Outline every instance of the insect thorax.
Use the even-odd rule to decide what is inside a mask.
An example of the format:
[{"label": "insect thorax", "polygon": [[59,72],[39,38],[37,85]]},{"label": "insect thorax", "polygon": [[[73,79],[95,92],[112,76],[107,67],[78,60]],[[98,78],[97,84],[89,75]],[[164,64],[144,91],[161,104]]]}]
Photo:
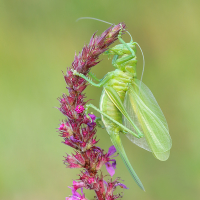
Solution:
[{"label": "insect thorax", "polygon": [[118,69],[116,69],[116,70],[112,72],[113,77],[114,78],[110,79],[110,81],[105,85],[110,86],[117,92],[123,102],[125,94],[128,89],[129,82],[130,84],[132,80],[133,82],[134,77],[133,75],[127,72],[124,72]]},{"label": "insect thorax", "polygon": [[[114,70],[116,71],[110,72],[110,74],[112,77],[107,83],[104,87],[108,86],[113,88],[116,91],[120,98],[123,103],[124,101],[125,95],[127,90],[128,90],[129,83],[131,83],[134,79],[133,75],[127,72],[124,72],[118,69]],[[100,110],[104,113],[108,115],[113,119],[118,122],[122,124],[122,114],[114,104],[111,99],[107,94],[105,90],[106,89],[104,89],[101,96],[100,105]],[[113,130],[117,128],[116,124],[111,121],[102,115],[102,120],[107,130],[109,126],[112,130]],[[120,132],[121,128],[119,128],[119,130]]]}]

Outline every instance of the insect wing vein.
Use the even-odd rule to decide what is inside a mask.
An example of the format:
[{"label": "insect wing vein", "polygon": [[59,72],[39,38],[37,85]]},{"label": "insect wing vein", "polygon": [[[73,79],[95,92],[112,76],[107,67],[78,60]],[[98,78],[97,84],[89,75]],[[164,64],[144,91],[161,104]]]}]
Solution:
[{"label": "insect wing vein", "polygon": [[[135,79],[133,83],[131,84],[127,93],[125,101],[125,105],[129,103],[128,110],[132,110],[131,114],[138,125],[141,128],[147,143],[149,147],[152,151],[155,157],[163,161],[168,159],[169,155],[169,151],[171,148],[171,138],[169,134],[168,126],[165,118],[161,110],[152,93],[146,85],[139,80]],[[147,150],[145,140],[140,142],[140,139],[134,139],[134,143],[143,148]],[[140,85],[140,91],[138,90]]]}]

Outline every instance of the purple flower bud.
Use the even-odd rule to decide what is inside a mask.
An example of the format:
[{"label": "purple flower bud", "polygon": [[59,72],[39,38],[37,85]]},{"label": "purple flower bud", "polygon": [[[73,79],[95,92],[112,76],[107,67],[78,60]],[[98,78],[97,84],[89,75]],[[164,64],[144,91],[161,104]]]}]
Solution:
[{"label": "purple flower bud", "polygon": [[58,128],[60,132],[62,138],[63,137],[67,137],[67,138],[71,136],[72,136],[73,132],[73,131],[69,125],[67,121],[66,123],[64,123],[60,124],[59,128]]},{"label": "purple flower bud", "polygon": [[77,153],[76,155],[70,156],[68,153],[66,158],[65,156],[64,164],[65,163],[67,167],[68,168],[81,168],[85,165],[85,161],[81,155]]},{"label": "purple flower bud", "polygon": [[81,147],[85,147],[86,145],[85,141],[84,143],[83,141],[81,144]]},{"label": "purple flower bud", "polygon": [[64,123],[60,125],[59,130],[63,130],[64,126]]},{"label": "purple flower bud", "polygon": [[99,142],[94,139],[92,139],[92,143],[93,145],[97,143],[97,142]]},{"label": "purple flower bud", "polygon": [[76,145],[72,143],[72,141],[67,138],[63,143],[67,145],[73,147],[71,148],[76,148]]},{"label": "purple flower bud", "polygon": [[88,133],[87,131],[83,131],[82,133],[84,137],[86,137]]},{"label": "purple flower bud", "polygon": [[85,160],[83,156],[79,153],[75,153],[77,154],[75,155],[74,156],[80,164],[84,166],[85,164]]},{"label": "purple flower bud", "polygon": [[89,177],[91,178],[88,178],[88,183],[90,184],[94,183],[95,179],[93,177]]},{"label": "purple flower bud", "polygon": [[74,181],[73,182],[73,186],[75,191],[79,189],[80,188],[86,187],[85,183],[81,181],[80,182]]}]

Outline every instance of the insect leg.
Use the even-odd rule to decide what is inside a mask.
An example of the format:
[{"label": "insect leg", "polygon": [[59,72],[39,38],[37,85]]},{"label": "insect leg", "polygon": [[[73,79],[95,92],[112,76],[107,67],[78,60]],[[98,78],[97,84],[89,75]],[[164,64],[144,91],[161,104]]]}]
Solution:
[{"label": "insect leg", "polygon": [[104,78],[100,80],[100,83],[95,84],[97,83],[95,83],[83,74],[79,73],[75,70],[73,71],[73,75],[76,75],[84,79],[92,85],[98,87],[102,87],[103,86],[112,78],[113,74],[112,72],[109,72]]},{"label": "insect leg", "polygon": [[127,156],[121,141],[121,139],[119,135],[120,134],[113,131],[108,131],[111,133],[109,133],[111,140],[115,147],[116,147],[117,151],[121,157],[126,166],[130,173],[133,178],[137,184],[141,189],[145,191],[144,187],[142,183],[136,173],[133,169]]},{"label": "insect leg", "polygon": [[100,79],[98,79],[93,73],[89,72],[88,71],[89,76],[99,82],[102,80]]},{"label": "insect leg", "polygon": [[121,43],[125,45],[127,49],[131,52],[134,57],[135,55],[135,54],[134,50],[130,48],[127,44],[121,37],[121,33],[119,33],[118,38]]},{"label": "insect leg", "polygon": [[137,63],[136,57],[134,60],[134,56],[132,54],[130,55],[129,55],[125,57],[119,58],[112,62],[113,65],[117,64],[118,65],[122,64],[130,60],[131,60],[136,63]]},{"label": "insect leg", "polygon": [[115,66],[113,67],[117,69],[116,64],[117,59],[118,60],[119,55],[114,55],[112,61],[112,65]]},{"label": "insect leg", "polygon": [[144,136],[142,132],[140,130],[136,125],[129,115],[124,106],[123,103],[120,98],[116,91],[111,87],[107,86],[104,88],[106,92],[110,99],[113,103],[126,118],[131,124],[133,126],[137,133],[140,138]]},{"label": "insect leg", "polygon": [[104,116],[110,120],[114,123],[116,124],[124,130],[131,134],[137,138],[141,138],[142,137],[138,135],[123,125],[112,118],[106,114],[104,113],[92,104],[87,104],[86,107],[86,112],[87,114],[88,110],[90,107],[97,111]]}]

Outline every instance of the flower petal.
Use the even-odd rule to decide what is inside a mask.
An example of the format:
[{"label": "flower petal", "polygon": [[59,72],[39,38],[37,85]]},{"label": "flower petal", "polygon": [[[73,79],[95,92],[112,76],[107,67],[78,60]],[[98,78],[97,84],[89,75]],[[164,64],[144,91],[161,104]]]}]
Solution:
[{"label": "flower petal", "polygon": [[92,120],[92,123],[96,118],[97,117],[93,114],[88,114]]},{"label": "flower petal", "polygon": [[116,151],[116,149],[114,145],[110,147],[108,151],[109,156],[113,155]]},{"label": "flower petal", "polygon": [[120,186],[120,187],[125,189],[129,189],[127,186],[121,183],[118,183],[114,186]]},{"label": "flower petal", "polygon": [[115,174],[115,170],[112,165],[108,162],[106,164],[105,162],[106,168],[107,170],[111,177],[112,176]]},{"label": "flower petal", "polygon": [[116,168],[116,160],[114,159],[111,160],[113,161],[112,166],[115,170]]}]

